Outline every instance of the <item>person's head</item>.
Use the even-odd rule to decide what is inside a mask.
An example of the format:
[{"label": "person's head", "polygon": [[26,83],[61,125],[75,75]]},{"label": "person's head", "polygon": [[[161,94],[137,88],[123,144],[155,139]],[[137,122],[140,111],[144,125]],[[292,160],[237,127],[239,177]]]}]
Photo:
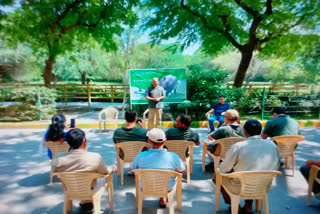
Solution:
[{"label": "person's head", "polygon": [[219,102],[220,104],[224,104],[225,102],[225,97],[222,95],[220,95],[219,98]]},{"label": "person's head", "polygon": [[239,114],[237,110],[233,109],[230,109],[222,113],[223,117],[224,115],[225,123],[227,124],[231,124],[239,121]]},{"label": "person's head", "polygon": [[130,123],[135,122],[136,122],[137,118],[137,112],[133,110],[129,110],[125,112],[125,120]]},{"label": "person's head", "polygon": [[74,149],[85,148],[86,146],[87,141],[86,139],[85,132],[80,129],[76,128],[75,129],[71,129],[71,130],[67,132],[66,136],[66,140],[67,142],[73,150]]},{"label": "person's head", "polygon": [[191,124],[192,121],[190,116],[189,116],[185,114],[181,114],[177,117],[175,126],[178,128],[189,128]]},{"label": "person's head", "polygon": [[147,132],[148,142],[150,145],[151,143],[152,148],[158,149],[163,147],[163,145],[166,140],[166,136],[163,130],[156,128],[154,128]]},{"label": "person's head", "polygon": [[272,111],[272,114],[273,118],[278,117],[276,116],[282,115],[286,113],[284,108],[282,107],[274,107]]},{"label": "person's head", "polygon": [[57,141],[63,138],[64,138],[64,132],[66,120],[65,116],[61,114],[57,114],[53,116],[51,120],[52,122],[50,126],[49,127],[48,136],[48,140],[53,141]]},{"label": "person's head", "polygon": [[159,79],[157,78],[153,78],[152,81],[152,85],[155,89],[159,84]]},{"label": "person's head", "polygon": [[64,124],[66,121],[66,119],[64,115],[60,114],[57,114],[53,116],[51,120],[52,122],[52,124]]},{"label": "person's head", "polygon": [[248,119],[250,120],[247,120],[244,126],[244,132],[247,137],[256,135],[260,135],[262,130],[262,126],[260,122],[258,120],[252,119]]}]

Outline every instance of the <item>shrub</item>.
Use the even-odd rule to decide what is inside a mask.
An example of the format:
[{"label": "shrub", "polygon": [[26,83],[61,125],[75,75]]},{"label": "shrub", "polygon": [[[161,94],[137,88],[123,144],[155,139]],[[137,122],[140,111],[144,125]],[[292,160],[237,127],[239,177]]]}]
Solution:
[{"label": "shrub", "polygon": [[188,93],[186,98],[191,101],[202,101],[202,103],[209,103],[213,100],[217,100],[220,94],[224,94],[226,87],[225,80],[228,75],[228,73],[218,68],[205,69],[199,65],[195,64],[188,67],[189,68],[189,72],[187,76],[187,89]]},{"label": "shrub", "polygon": [[[42,111],[42,119],[50,119],[52,115],[56,113],[55,110],[55,104],[56,106],[55,100],[57,95],[55,89],[50,89],[43,87],[32,87],[28,88],[21,88],[15,89],[10,92],[10,100],[20,102],[23,104],[19,105],[11,106],[7,107],[3,107],[4,115],[1,115],[2,120],[19,121],[24,121],[35,120],[39,119],[39,111]],[[38,104],[39,97],[41,101],[41,105]]]},{"label": "shrub", "polygon": [[227,85],[225,84],[225,80],[228,75],[228,73],[218,68],[211,68],[207,69],[203,66],[197,64],[188,66],[189,70],[187,77],[187,101],[179,104],[170,104],[170,112],[174,120],[180,113],[188,113],[194,121],[206,119],[205,114],[211,107],[214,102],[218,100],[219,95],[225,95],[227,89]]},{"label": "shrub", "polygon": [[[250,93],[244,93],[240,100],[240,103],[239,108],[241,112],[249,113],[256,113],[261,112],[262,108],[262,106],[263,92],[259,93],[254,93],[248,94]],[[277,106],[282,106],[284,105],[278,97],[274,95],[267,95],[265,101],[265,109],[271,108]]]}]

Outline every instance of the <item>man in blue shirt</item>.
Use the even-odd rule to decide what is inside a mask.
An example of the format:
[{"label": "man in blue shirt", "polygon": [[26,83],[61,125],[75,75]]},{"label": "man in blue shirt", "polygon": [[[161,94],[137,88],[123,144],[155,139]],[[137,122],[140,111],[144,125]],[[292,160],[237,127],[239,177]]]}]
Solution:
[{"label": "man in blue shirt", "polygon": [[[142,152],[138,154],[130,166],[129,171],[137,169],[157,169],[170,170],[179,172],[183,173],[186,169],[185,165],[176,153],[170,152],[163,148],[164,143],[166,140],[166,136],[164,132],[160,129],[154,128],[147,133],[148,141],[152,148],[148,151]],[[168,190],[172,189],[175,185],[175,178],[171,178],[168,183]],[[166,198],[160,198],[160,207],[165,209],[166,205]]]},{"label": "man in blue shirt", "polygon": [[[214,131],[214,122],[215,120],[219,121],[218,129],[224,122],[224,116],[221,114],[224,112],[232,108],[231,107],[228,103],[225,102],[225,97],[221,95],[220,97],[219,95],[219,103],[216,104],[212,107],[213,108],[206,113],[206,117],[210,119],[207,120],[209,121],[210,133]],[[211,112],[212,113],[214,113],[214,115],[210,117]]]}]

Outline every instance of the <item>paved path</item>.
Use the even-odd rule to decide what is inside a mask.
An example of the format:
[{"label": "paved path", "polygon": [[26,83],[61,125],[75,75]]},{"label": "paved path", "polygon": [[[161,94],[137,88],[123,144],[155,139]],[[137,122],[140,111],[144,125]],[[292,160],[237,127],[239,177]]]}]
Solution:
[{"label": "paved path", "polygon": [[[0,213],[21,214],[40,214],[44,213],[51,214],[58,214],[62,213],[64,193],[60,183],[56,181],[52,184],[48,184],[49,178],[50,162],[46,156],[40,157],[38,154],[38,148],[44,133],[45,129],[2,129],[0,132],[0,191]],[[296,214],[300,213],[311,214],[320,214],[320,202],[313,197],[312,206],[306,206],[306,199],[307,183],[297,169],[294,177],[292,177],[292,170],[282,170],[282,176],[275,179],[274,186],[269,195],[269,206],[271,214]],[[194,148],[194,171],[190,185],[183,182],[183,195],[182,212],[175,211],[177,213],[194,214],[194,213],[209,214],[215,213],[214,196],[215,187],[211,181],[211,173],[201,173],[201,158],[202,146]],[[125,176],[124,185],[120,186],[120,180],[118,176],[114,174],[114,186],[115,214],[120,214],[125,213],[132,214],[136,213],[135,204],[135,189],[134,178]],[[306,136],[306,141],[300,143],[296,151],[296,162],[297,168],[304,164],[305,160],[310,159],[320,159],[320,128],[309,127],[307,128],[302,128],[302,134]],[[112,142],[112,131],[100,133],[95,129],[86,129],[88,140],[88,147],[89,151],[98,152],[102,155],[107,164],[116,164],[116,158],[115,149]],[[160,213],[168,213],[168,209],[158,209],[158,200],[150,198],[144,201],[143,213],[153,214]],[[101,206],[104,214],[109,213],[107,198],[105,193],[102,199]],[[201,141],[206,140],[206,129],[196,129],[201,135]],[[222,211],[218,213],[227,213],[227,207],[221,198],[220,206]],[[78,203],[74,203],[74,208],[72,213],[79,213]]]}]

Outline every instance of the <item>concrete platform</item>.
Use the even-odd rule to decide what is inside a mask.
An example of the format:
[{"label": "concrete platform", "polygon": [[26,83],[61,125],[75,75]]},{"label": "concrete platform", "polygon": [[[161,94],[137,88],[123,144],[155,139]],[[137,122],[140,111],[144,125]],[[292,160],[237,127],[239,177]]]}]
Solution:
[{"label": "concrete platform", "polygon": [[[47,156],[39,156],[38,149],[46,129],[0,129],[0,193],[0,213],[21,214],[58,214],[62,213],[64,194],[63,188],[57,180],[52,184],[48,184],[49,180],[50,162]],[[292,169],[282,170],[283,174],[275,179],[273,188],[269,193],[269,209],[271,214],[316,214],[320,213],[320,201],[313,197],[312,202],[312,206],[306,206],[307,183],[299,172],[298,168],[308,159],[320,159],[320,128],[312,127],[301,128],[302,135],[306,136],[306,141],[301,142],[296,151],[296,162],[297,168],[294,176],[292,176]],[[183,183],[182,211],[174,211],[177,213],[193,214],[197,213],[202,214],[210,214],[215,213],[215,206],[214,197],[215,187],[211,180],[212,173],[203,173],[201,170],[201,165],[202,143],[201,146],[196,146],[194,150],[194,170],[190,184]],[[135,185],[133,176],[124,176],[124,186],[120,186],[120,179],[116,173],[113,177],[114,190],[115,214],[121,214],[125,213],[132,214],[136,214],[135,201]],[[108,131],[100,133],[97,129],[85,129],[88,140],[88,147],[89,151],[100,153],[107,164],[116,164],[116,154],[112,139],[113,131]],[[158,200],[154,198],[144,199],[143,208],[143,213],[148,214],[165,213],[169,213],[168,209],[158,209]],[[107,198],[107,193],[102,197],[101,208],[101,213],[110,213]],[[201,143],[207,138],[207,129],[195,129],[201,136]],[[221,198],[220,204],[221,214],[227,213],[228,207]],[[74,202],[73,214],[80,213],[78,202]]]}]

